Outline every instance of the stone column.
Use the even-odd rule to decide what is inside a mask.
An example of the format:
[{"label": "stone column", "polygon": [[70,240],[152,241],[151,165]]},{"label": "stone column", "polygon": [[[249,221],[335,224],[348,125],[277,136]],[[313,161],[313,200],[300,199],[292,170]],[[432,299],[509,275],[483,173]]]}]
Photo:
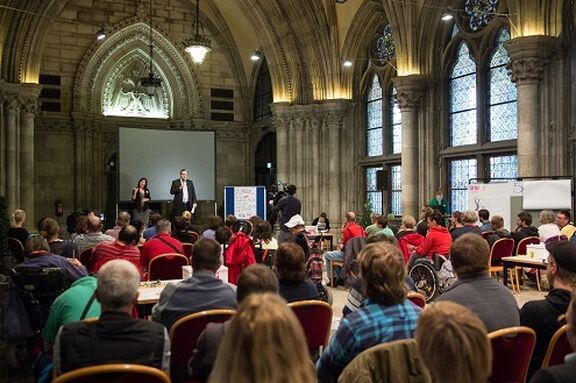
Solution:
[{"label": "stone column", "polygon": [[7,119],[6,122],[6,147],[5,151],[6,157],[6,193],[8,209],[10,215],[15,209],[20,208],[18,173],[18,143],[19,139],[18,128],[18,116],[20,109],[20,99],[15,96],[11,96],[7,99],[6,112]]},{"label": "stone column", "polygon": [[290,170],[289,161],[289,153],[290,149],[288,139],[289,122],[287,117],[282,110],[284,106],[283,105],[273,104],[273,119],[272,117],[273,124],[276,130],[276,140],[277,162],[277,180],[287,182],[288,174]]},{"label": "stone column", "polygon": [[26,227],[33,228],[36,221],[34,213],[35,200],[35,196],[34,192],[35,188],[34,149],[34,118],[38,108],[38,100],[34,97],[29,98],[23,98],[21,113],[20,134],[20,185],[21,207],[27,214]]},{"label": "stone column", "polygon": [[540,152],[541,139],[541,115],[540,92],[539,86],[543,77],[544,69],[550,58],[554,44],[557,38],[549,36],[526,36],[512,39],[504,43],[511,60],[508,67],[511,78],[517,87],[517,136],[518,176],[523,177],[542,176]]},{"label": "stone column", "polygon": [[402,214],[416,217],[419,210],[419,176],[418,163],[419,143],[418,136],[419,118],[418,109],[421,97],[426,86],[426,76],[420,75],[410,75],[394,78],[393,80],[397,93],[397,98],[402,114],[402,152],[401,156],[402,172]]}]

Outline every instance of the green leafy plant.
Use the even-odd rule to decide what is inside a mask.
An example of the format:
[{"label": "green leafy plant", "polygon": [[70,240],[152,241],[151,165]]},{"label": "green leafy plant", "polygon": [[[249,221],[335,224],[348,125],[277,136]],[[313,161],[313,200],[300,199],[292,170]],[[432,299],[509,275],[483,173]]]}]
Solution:
[{"label": "green leafy plant", "polygon": [[370,216],[373,211],[371,202],[369,198],[367,198],[364,204],[361,222],[360,222],[363,227],[367,227],[368,226],[372,223],[370,217]]}]

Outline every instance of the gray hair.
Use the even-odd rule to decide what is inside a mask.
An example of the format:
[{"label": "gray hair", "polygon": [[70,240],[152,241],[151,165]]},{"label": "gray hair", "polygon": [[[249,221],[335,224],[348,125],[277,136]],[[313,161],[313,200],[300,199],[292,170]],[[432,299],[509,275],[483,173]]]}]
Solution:
[{"label": "gray hair", "polygon": [[542,210],[539,215],[539,219],[542,224],[553,223],[555,222],[555,215],[553,211],[549,210]]},{"label": "gray hair", "polygon": [[462,222],[466,224],[473,224],[477,222],[478,218],[476,212],[471,210],[467,210],[463,212]]},{"label": "gray hair", "polygon": [[98,283],[97,284],[97,296],[100,303],[106,308],[115,310],[129,307],[137,295],[140,282],[140,274],[137,268],[131,262],[124,260],[113,260],[108,262],[100,268],[97,274]]},{"label": "gray hair", "polygon": [[158,221],[156,225],[156,232],[157,234],[162,233],[170,233],[171,231],[171,223],[170,221],[166,219],[161,219],[163,220]]},{"label": "gray hair", "polygon": [[118,215],[118,217],[116,221],[116,224],[119,226],[125,226],[129,224],[131,219],[131,217],[129,213],[125,211],[121,211]]}]

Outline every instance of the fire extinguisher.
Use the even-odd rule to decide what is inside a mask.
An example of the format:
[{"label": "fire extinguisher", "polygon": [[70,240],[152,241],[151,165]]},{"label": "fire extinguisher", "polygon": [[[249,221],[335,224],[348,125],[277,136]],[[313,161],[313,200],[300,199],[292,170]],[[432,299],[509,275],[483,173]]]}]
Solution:
[{"label": "fire extinguisher", "polygon": [[58,216],[63,216],[64,213],[63,208],[63,202],[61,199],[57,199],[55,202],[55,215]]}]

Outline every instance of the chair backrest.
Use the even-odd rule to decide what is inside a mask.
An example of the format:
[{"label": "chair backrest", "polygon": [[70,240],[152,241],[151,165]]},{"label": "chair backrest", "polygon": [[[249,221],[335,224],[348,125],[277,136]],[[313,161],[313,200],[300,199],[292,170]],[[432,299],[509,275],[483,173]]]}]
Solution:
[{"label": "chair backrest", "polygon": [[545,368],[551,366],[562,364],[564,364],[564,357],[568,354],[573,352],[567,337],[567,325],[563,325],[560,329],[557,330],[551,339],[548,346],[541,368]]},{"label": "chair backrest", "polygon": [[422,294],[417,292],[411,291],[407,294],[407,299],[408,299],[416,305],[421,308],[424,308],[426,304],[426,297]]},{"label": "chair backrest", "polygon": [[174,323],[170,329],[171,351],[171,367],[172,375],[187,371],[187,364],[191,356],[200,335],[208,323],[220,322],[224,322],[228,320],[235,314],[236,310],[226,309],[216,309],[203,311],[191,314],[181,318]]},{"label": "chair backrest", "polygon": [[93,263],[92,261],[92,257],[93,249],[97,246],[92,246],[82,250],[82,251],[79,258],[81,263],[88,269],[86,270],[92,270]]},{"label": "chair backrest", "polygon": [[519,241],[517,247],[516,251],[516,255],[526,255],[527,253],[527,245],[532,244],[539,244],[540,242],[540,238],[536,236],[530,236],[524,238]]},{"label": "chair backrest", "polygon": [[193,243],[189,243],[183,242],[182,244],[184,252],[184,255],[188,258],[189,262],[190,263],[191,263],[192,257],[193,245],[194,247]]},{"label": "chair backrest", "polygon": [[191,235],[194,239],[192,243],[193,244],[198,241],[200,237],[198,233],[194,232],[190,232]]},{"label": "chair backrest", "polygon": [[24,261],[24,249],[23,245],[18,239],[9,237],[6,239],[7,241],[8,248],[10,252],[16,263],[20,263]]},{"label": "chair backrest", "polygon": [[488,337],[491,342],[493,355],[492,368],[492,374],[489,380],[490,383],[519,382],[525,382],[528,369],[534,348],[536,339],[536,334],[531,328],[519,326],[499,330],[489,333]]},{"label": "chair backrest", "polygon": [[96,366],[82,368],[68,372],[59,376],[52,381],[55,383],[94,383],[99,382],[122,383],[129,383],[133,382],[146,383],[170,383],[169,377],[162,370],[147,366],[132,364],[105,364]]},{"label": "chair backrest", "polygon": [[143,244],[139,244],[135,246],[138,248],[140,254],[141,256],[144,248],[144,245]]},{"label": "chair backrest", "polygon": [[288,304],[292,309],[301,324],[305,334],[309,350],[316,350],[327,345],[331,328],[332,318],[332,309],[330,305],[324,301],[314,300],[307,300],[294,302]]},{"label": "chair backrest", "polygon": [[511,238],[503,238],[496,240],[493,244],[491,248],[490,257],[490,265],[500,265],[502,257],[508,257],[513,255],[514,244],[514,240]]},{"label": "chair backrest", "polygon": [[148,280],[159,280],[182,279],[182,266],[189,264],[188,259],[185,255],[174,253],[165,254],[159,255],[151,259],[148,268]]},{"label": "chair backrest", "polygon": [[487,231],[489,232],[484,232],[483,231],[482,236],[485,240],[489,240],[487,239],[493,234],[495,233],[492,231]]}]

